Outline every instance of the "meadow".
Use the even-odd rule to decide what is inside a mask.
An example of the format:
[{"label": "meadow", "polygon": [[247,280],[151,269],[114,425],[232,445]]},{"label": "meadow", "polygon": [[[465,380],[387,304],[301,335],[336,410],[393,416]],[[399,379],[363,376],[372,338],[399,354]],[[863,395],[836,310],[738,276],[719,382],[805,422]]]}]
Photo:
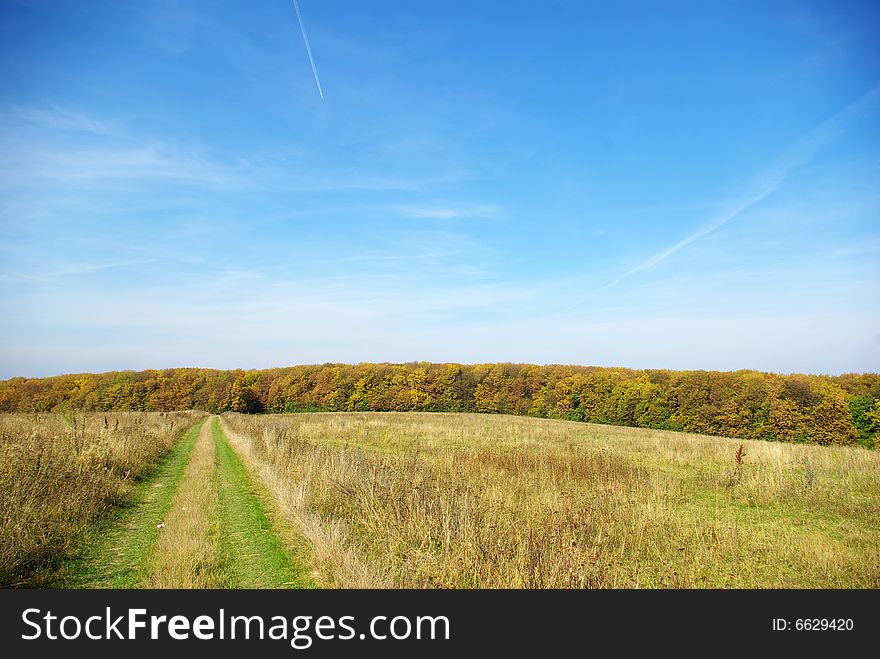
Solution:
[{"label": "meadow", "polygon": [[101,414],[0,414],[0,585],[82,587],[675,588],[878,588],[880,579],[880,453],[862,448],[743,440],[674,432],[502,415],[388,412],[251,415],[228,412],[203,422],[203,412],[135,413]]},{"label": "meadow", "polygon": [[289,518],[311,543],[318,581],[329,586],[480,588],[820,588],[877,588],[880,584],[880,454],[863,449],[745,441],[670,432],[495,415],[392,413],[309,414],[256,416],[227,413],[221,421],[233,445],[256,468]]}]

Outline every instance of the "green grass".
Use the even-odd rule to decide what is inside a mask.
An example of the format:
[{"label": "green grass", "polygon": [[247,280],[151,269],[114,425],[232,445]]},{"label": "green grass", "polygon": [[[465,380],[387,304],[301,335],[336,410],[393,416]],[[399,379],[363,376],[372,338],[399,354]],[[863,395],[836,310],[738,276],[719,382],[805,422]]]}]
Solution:
[{"label": "green grass", "polygon": [[102,524],[90,530],[85,541],[86,547],[83,556],[67,564],[65,573],[57,585],[66,588],[134,588],[143,579],[150,554],[160,533],[156,525],[163,520],[170,507],[173,497],[182,478],[190,455],[204,420],[189,429],[155,468],[139,482],[129,497],[129,504],[115,513]]},{"label": "green grass", "polygon": [[218,420],[214,419],[212,427],[216,453],[216,474],[219,498],[219,516],[218,553],[223,586],[231,588],[314,588],[306,567],[299,560],[301,552],[287,548],[280,538],[264,504],[267,494],[249,473],[228,442],[219,426]]}]

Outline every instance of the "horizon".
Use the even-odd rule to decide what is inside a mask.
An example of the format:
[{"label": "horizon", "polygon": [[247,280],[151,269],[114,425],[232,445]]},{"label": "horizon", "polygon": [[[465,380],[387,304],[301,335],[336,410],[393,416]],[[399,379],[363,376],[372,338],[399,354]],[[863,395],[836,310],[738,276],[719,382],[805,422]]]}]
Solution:
[{"label": "horizon", "polygon": [[303,363],[258,368],[238,367],[218,369],[210,367],[190,366],[174,366],[139,369],[116,369],[100,372],[91,371],[58,373],[40,376],[14,376],[7,378],[0,378],[0,382],[16,379],[24,379],[28,380],[83,376],[99,376],[113,374],[154,372],[181,370],[200,370],[224,372],[241,371],[245,373],[302,368],[327,367],[342,366],[346,367],[369,366],[382,366],[453,365],[466,367],[487,366],[531,366],[541,368],[551,367],[620,370],[652,372],[656,371],[667,372],[695,372],[726,373],[751,372],[783,377],[796,376],[839,378],[849,376],[879,375],[873,371],[826,373],[762,371],[757,369],[717,370],[707,369],[641,368],[617,365],[603,366],[592,364],[561,363],[501,362],[436,362],[421,360],[409,360],[407,361],[380,361]]},{"label": "horizon", "polygon": [[191,368],[262,370],[300,365],[379,363],[504,363],[818,375],[880,373],[880,6],[872,2],[740,4],[425,2],[412,7],[385,0],[363,5],[334,0],[277,0],[250,6],[203,1],[57,3],[38,1],[0,6],[0,314],[0,378]]}]

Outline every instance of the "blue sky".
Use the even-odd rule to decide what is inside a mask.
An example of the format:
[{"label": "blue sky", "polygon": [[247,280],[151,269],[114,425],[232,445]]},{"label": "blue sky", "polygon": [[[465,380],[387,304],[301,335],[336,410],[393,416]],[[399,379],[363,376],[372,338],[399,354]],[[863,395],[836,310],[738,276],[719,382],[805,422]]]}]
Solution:
[{"label": "blue sky", "polygon": [[0,4],[0,377],[179,366],[255,368],[330,361],[499,361],[827,373],[880,371],[880,9],[875,2],[508,2],[299,0],[324,98],[319,97],[292,0],[242,2],[45,2],[34,0]]}]

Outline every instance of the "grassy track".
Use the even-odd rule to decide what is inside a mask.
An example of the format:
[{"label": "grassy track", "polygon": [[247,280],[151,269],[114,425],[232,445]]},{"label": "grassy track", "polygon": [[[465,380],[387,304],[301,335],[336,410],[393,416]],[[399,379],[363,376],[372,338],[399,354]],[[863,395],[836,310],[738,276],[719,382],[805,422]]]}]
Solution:
[{"label": "grassy track", "polygon": [[219,527],[218,501],[215,474],[214,444],[210,422],[202,425],[198,438],[171,506],[165,519],[165,527],[160,533],[151,557],[148,574],[142,585],[153,588],[206,588],[219,587],[223,579],[217,554]]},{"label": "grassy track", "polygon": [[302,552],[287,528],[278,529],[273,525],[270,498],[227,441],[215,417],[192,427],[161,463],[151,477],[140,483],[131,498],[133,503],[92,533],[92,548],[84,559],[69,565],[61,587],[126,588],[314,588],[307,569],[299,560]]},{"label": "grassy track", "polygon": [[191,453],[198,438],[203,422],[193,426],[173,448],[149,477],[140,482],[131,496],[132,505],[123,509],[104,525],[93,532],[92,548],[83,560],[70,564],[67,575],[58,586],[73,588],[134,588],[146,578],[148,560],[159,535],[157,524],[165,519],[184,473]]},{"label": "grassy track", "polygon": [[220,521],[219,556],[225,587],[253,588],[305,588],[313,586],[306,569],[295,561],[275,530],[264,505],[266,494],[249,474],[228,442],[215,418],[212,422],[213,437],[215,442]]}]

